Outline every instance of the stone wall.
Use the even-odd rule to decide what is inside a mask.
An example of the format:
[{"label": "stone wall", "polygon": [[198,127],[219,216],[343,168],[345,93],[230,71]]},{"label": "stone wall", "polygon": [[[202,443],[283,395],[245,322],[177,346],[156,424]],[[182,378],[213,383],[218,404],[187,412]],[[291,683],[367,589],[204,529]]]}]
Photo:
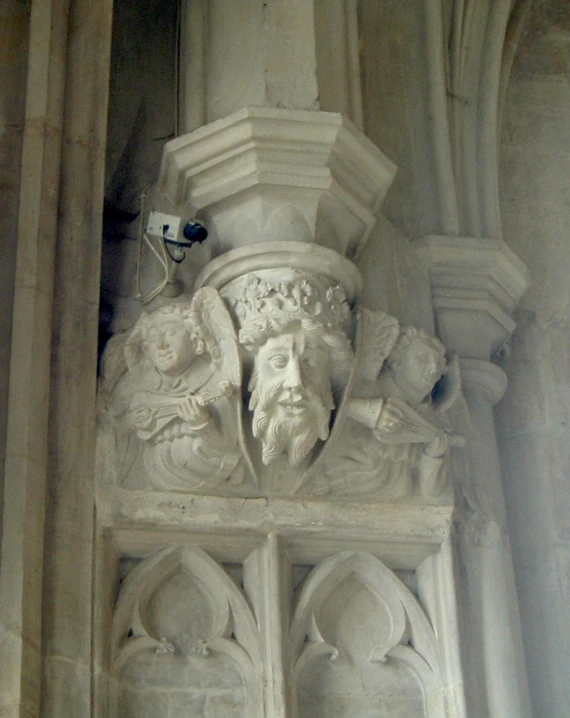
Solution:
[{"label": "stone wall", "polygon": [[501,193],[505,241],[530,268],[532,282],[516,316],[518,326],[502,361],[509,378],[508,392],[497,410],[501,454],[534,715],[561,718],[567,714],[570,695],[568,682],[570,637],[568,614],[570,595],[570,286],[567,275],[570,264],[570,119],[570,5],[566,2],[547,0],[535,3],[513,70],[503,119]]}]

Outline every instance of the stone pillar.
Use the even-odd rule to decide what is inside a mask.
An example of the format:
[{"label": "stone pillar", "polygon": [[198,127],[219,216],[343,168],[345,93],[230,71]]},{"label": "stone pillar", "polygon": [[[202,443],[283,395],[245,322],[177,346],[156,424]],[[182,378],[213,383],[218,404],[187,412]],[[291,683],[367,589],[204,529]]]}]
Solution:
[{"label": "stone pillar", "polygon": [[487,715],[491,718],[531,718],[516,589],[514,579],[493,413],[493,407],[503,395],[507,382],[504,372],[491,361],[514,327],[510,313],[527,286],[527,274],[523,263],[500,241],[433,236],[421,241],[421,251],[430,266],[433,298],[438,332],[447,347],[460,355],[463,390],[466,402],[465,429],[466,447],[457,464],[457,528],[461,583],[466,694],[470,715]]},{"label": "stone pillar", "polygon": [[47,504],[44,583],[43,640],[44,657],[41,713],[43,717],[72,718],[91,715],[92,651],[92,619],[95,450],[96,372],[100,258],[102,226],[104,159],[111,32],[112,4],[109,0],[95,4],[85,0],[73,0],[69,14],[69,41],[66,57],[66,103],[63,127],[62,171],[59,196],[54,298],[49,427],[49,496]]},{"label": "stone pillar", "polygon": [[[2,62],[12,58],[16,65],[11,71],[15,80],[23,81],[25,97],[23,125],[16,122],[4,138],[12,137],[11,153],[21,161],[19,181],[16,168],[12,167],[11,187],[3,191],[3,213],[12,225],[2,235],[6,248],[6,270],[12,253],[16,255],[15,267],[7,408],[7,443],[3,492],[3,512],[0,563],[0,717],[5,718],[35,717],[40,715],[42,656],[42,587],[44,552],[44,522],[47,478],[52,302],[56,238],[57,204],[63,111],[63,77],[67,31],[66,2],[35,2],[21,6],[18,18],[6,5],[2,9],[3,32],[9,38],[2,44],[8,49]],[[11,96],[9,101],[16,111],[21,103]],[[18,131],[22,134],[20,159],[18,155]],[[13,267],[1,274],[7,281]],[[3,287],[0,294],[9,293],[8,287]],[[21,76],[27,63],[26,78]]]},{"label": "stone pillar", "polygon": [[355,0],[213,0],[193,0],[184,3],[181,21],[180,106],[180,133],[188,132],[249,105],[289,109],[320,110],[340,112],[362,127],[357,17],[357,5]]},{"label": "stone pillar", "polygon": [[508,533],[494,422],[493,407],[502,397],[507,383],[506,376],[495,364],[478,360],[466,359],[461,362],[463,387],[473,428],[468,446],[470,474],[469,481],[477,487],[460,509],[459,537],[462,567],[464,571],[467,592],[471,596],[473,612],[469,613],[466,628],[470,638],[467,659],[469,663],[477,656],[479,669],[471,665],[466,666],[466,675],[473,675],[482,670],[489,716],[514,717],[530,716],[518,605]]}]

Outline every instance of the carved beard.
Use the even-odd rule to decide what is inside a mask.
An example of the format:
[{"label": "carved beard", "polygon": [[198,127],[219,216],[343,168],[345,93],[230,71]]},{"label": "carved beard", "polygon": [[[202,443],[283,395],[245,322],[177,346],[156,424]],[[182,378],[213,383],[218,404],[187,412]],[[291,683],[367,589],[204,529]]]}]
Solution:
[{"label": "carved beard", "polygon": [[262,461],[266,466],[286,451],[290,466],[296,466],[308,455],[318,439],[324,440],[328,437],[330,413],[334,406],[332,394],[329,386],[321,392],[319,392],[307,386],[293,392],[301,396],[307,407],[303,413],[290,416],[286,415],[279,417],[280,408],[277,402],[288,393],[281,380],[266,387],[260,387],[255,369],[248,388],[252,391],[248,408],[253,411],[252,428],[254,437],[262,440]]}]

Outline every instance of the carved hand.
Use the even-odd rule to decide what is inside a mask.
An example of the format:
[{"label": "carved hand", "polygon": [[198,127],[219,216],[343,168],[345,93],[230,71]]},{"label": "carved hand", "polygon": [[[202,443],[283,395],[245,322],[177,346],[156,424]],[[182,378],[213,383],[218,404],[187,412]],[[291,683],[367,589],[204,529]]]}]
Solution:
[{"label": "carved hand", "polygon": [[200,428],[206,425],[210,418],[208,410],[203,405],[199,396],[190,394],[178,400],[177,407],[178,416],[187,423],[194,429]]},{"label": "carved hand", "polygon": [[461,448],[465,446],[465,438],[460,434],[446,430],[436,437],[426,446],[425,451],[428,455],[434,458],[440,458],[445,454],[449,447]]},{"label": "carved hand", "polygon": [[414,409],[404,401],[396,397],[390,397],[384,404],[375,427],[375,432],[378,439],[386,443],[430,443],[441,436],[441,429],[427,421]]}]

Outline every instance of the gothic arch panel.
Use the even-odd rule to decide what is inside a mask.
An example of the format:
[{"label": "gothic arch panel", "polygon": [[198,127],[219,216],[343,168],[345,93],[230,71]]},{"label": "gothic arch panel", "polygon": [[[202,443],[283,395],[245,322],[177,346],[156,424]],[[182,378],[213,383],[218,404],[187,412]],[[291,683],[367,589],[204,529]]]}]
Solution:
[{"label": "gothic arch panel", "polygon": [[260,660],[257,628],[245,598],[238,587],[221,567],[200,549],[176,547],[162,550],[139,564],[125,580],[118,600],[112,627],[112,654],[113,678],[112,715],[118,718],[144,718],[158,715],[176,718],[196,715],[210,717],[222,715],[235,718],[258,714],[260,698]]},{"label": "gothic arch panel", "polygon": [[343,552],[323,562],[313,570],[301,590],[294,613],[289,639],[293,688],[292,702],[301,717],[377,715],[379,710],[397,716],[446,716],[441,697],[437,639],[425,614],[416,598],[387,567],[372,555]]}]

